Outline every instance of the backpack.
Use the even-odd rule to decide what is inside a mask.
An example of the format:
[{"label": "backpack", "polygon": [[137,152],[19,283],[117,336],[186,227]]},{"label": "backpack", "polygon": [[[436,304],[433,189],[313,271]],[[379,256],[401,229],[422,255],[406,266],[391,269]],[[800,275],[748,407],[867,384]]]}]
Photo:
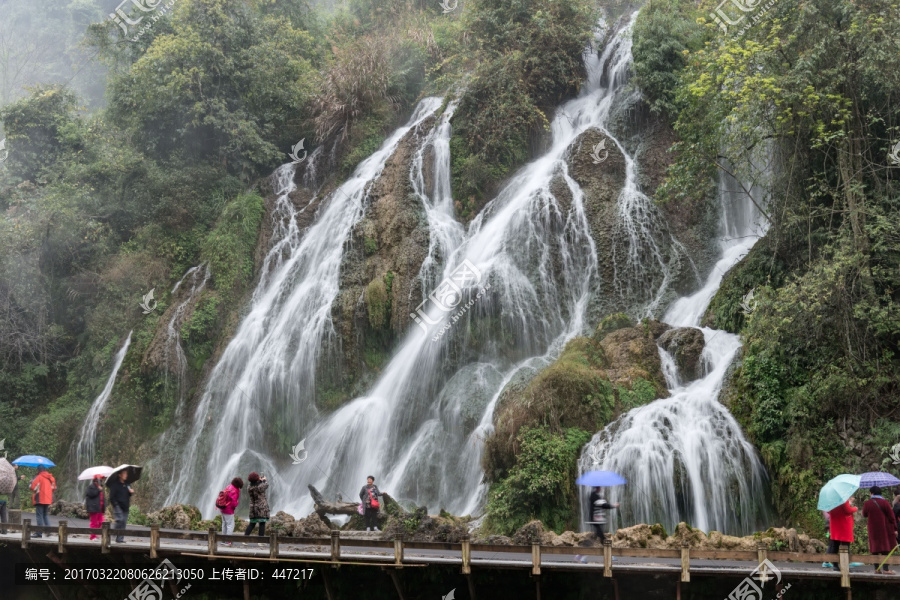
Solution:
[{"label": "backpack", "polygon": [[222,510],[226,508],[229,500],[228,496],[225,490],[219,491],[219,493],[215,503],[215,507],[220,510]]}]

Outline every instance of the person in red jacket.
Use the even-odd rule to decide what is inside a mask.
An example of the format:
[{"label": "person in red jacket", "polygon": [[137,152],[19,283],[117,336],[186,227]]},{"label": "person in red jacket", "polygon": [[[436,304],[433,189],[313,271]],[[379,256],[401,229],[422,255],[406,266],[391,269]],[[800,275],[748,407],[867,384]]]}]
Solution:
[{"label": "person in red jacket", "polygon": [[[895,547],[897,534],[894,514],[891,504],[881,496],[881,488],[874,485],[870,490],[871,496],[863,505],[863,515],[867,520],[867,528],[870,553],[874,555],[886,555]],[[886,569],[882,571],[875,565],[876,573],[895,574],[891,571]]]},{"label": "person in red jacket", "polygon": [[[222,534],[229,535],[233,534],[235,521],[234,513],[239,503],[240,495],[240,491],[243,487],[243,480],[239,477],[235,477],[232,481],[230,485],[225,488],[226,502],[224,506],[219,509],[222,514]],[[226,542],[225,545],[231,546],[232,542]]]},{"label": "person in red jacket", "polygon": [[[830,540],[827,552],[830,554],[838,553],[841,545],[849,546],[854,540],[853,525],[854,527],[854,514],[858,509],[854,506],[855,502],[855,498],[851,497],[847,502],[829,511]],[[833,569],[839,571],[838,563],[834,563]]]}]

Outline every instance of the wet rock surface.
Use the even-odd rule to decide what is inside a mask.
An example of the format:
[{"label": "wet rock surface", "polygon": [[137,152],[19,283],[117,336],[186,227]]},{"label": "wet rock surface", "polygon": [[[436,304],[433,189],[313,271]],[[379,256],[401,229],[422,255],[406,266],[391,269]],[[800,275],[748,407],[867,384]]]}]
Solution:
[{"label": "wet rock surface", "polygon": [[702,374],[702,368],[701,357],[705,344],[704,336],[701,330],[689,327],[669,329],[659,337],[659,346],[674,356],[680,377],[683,381],[688,382],[698,379]]}]

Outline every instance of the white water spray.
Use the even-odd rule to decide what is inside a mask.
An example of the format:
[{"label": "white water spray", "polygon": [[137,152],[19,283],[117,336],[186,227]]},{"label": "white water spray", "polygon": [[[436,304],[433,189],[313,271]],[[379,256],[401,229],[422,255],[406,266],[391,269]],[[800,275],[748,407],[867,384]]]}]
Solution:
[{"label": "white water spray", "polygon": [[79,472],[88,467],[93,466],[96,435],[100,420],[111,396],[117,375],[130,345],[132,332],[129,333],[124,343],[115,356],[112,371],[103,389],[91,406],[81,430],[80,436],[76,451],[76,462]]},{"label": "white water spray", "polygon": [[[620,526],[638,523],[662,523],[670,532],[680,520],[705,531],[716,530],[731,534],[749,534],[767,522],[766,474],[753,446],[746,440],[738,423],[718,399],[727,371],[741,345],[739,336],[703,327],[705,346],[701,358],[705,376],[687,384],[681,384],[673,358],[661,350],[663,369],[672,396],[631,410],[595,435],[583,451],[579,466],[580,471],[609,470],[622,474],[628,481],[627,485],[609,489],[608,496],[611,502],[621,502],[620,510],[610,512],[614,523]],[[723,174],[720,178],[719,197],[721,208],[721,257],[700,290],[673,303],[663,321],[677,327],[697,327],[726,272],[742,258],[765,231],[765,227],[748,194],[736,191],[737,186]]]}]

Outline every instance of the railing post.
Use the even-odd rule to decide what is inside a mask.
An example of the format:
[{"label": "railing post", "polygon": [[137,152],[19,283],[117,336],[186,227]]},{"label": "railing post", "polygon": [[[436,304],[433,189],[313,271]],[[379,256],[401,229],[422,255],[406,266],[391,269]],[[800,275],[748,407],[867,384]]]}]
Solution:
[{"label": "railing post", "polygon": [[337,563],[340,559],[340,530],[331,530],[331,560]]},{"label": "railing post", "polygon": [[465,575],[471,574],[471,558],[470,539],[467,533],[461,539],[461,548],[462,566],[461,573]]},{"label": "railing post", "polygon": [[841,587],[846,588],[850,588],[849,567],[850,560],[849,559],[849,545],[841,544],[839,548],[839,560],[841,576]]},{"label": "railing post", "polygon": [[606,533],[603,540],[604,569],[603,576],[611,578],[612,576],[612,534]]},{"label": "railing post", "polygon": [[680,582],[690,582],[690,546],[687,539],[682,540],[681,553],[681,565],[682,569]]},{"label": "railing post", "polygon": [[209,559],[212,560],[217,548],[217,542],[216,538],[217,530],[215,527],[210,526],[208,530],[208,551]]},{"label": "railing post", "polygon": [[759,542],[757,545],[757,553],[759,574],[760,582],[763,583],[767,582],[770,578],[767,567],[765,563],[767,559],[767,547],[765,543]]},{"label": "railing post", "polygon": [[160,526],[158,523],[150,524],[150,558],[155,560],[158,556],[158,552],[160,540],[159,533]]},{"label": "railing post", "polygon": [[67,540],[67,520],[60,520],[58,524],[58,552],[61,554],[66,552],[65,547]]},{"label": "railing post", "polygon": [[541,546],[537,543],[532,543],[532,575],[541,575]]},{"label": "railing post", "polygon": [[22,534],[21,547],[26,550],[29,546],[30,540],[30,531],[31,519],[23,519],[22,524]]},{"label": "railing post", "polygon": [[106,521],[101,524],[101,553],[106,554],[110,552],[109,546],[110,542],[110,522]]},{"label": "railing post", "polygon": [[394,545],[395,565],[402,566],[404,553],[403,540],[401,535],[395,535],[394,540],[393,539]]},{"label": "railing post", "polygon": [[278,535],[276,530],[271,530],[270,534],[269,549],[269,558],[273,561],[277,561],[278,553],[279,548],[278,547],[279,542],[278,539]]}]

